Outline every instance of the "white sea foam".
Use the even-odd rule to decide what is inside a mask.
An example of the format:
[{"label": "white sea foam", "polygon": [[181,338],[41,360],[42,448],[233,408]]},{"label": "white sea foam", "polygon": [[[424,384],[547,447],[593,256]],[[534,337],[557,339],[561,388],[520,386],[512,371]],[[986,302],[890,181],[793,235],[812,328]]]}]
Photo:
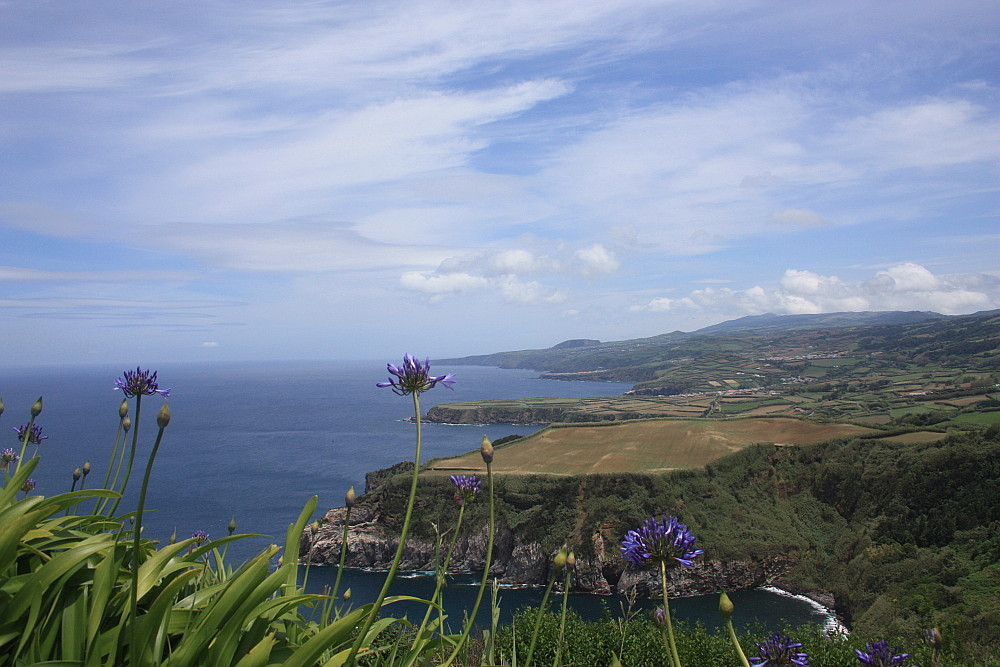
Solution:
[{"label": "white sea foam", "polygon": [[840,622],[833,610],[804,595],[795,594],[779,588],[771,586],[764,586],[759,589],[781,596],[799,600],[806,603],[814,609],[820,615],[825,618],[822,624],[823,632],[828,635],[832,635],[841,634],[845,635],[849,634],[849,630]]}]

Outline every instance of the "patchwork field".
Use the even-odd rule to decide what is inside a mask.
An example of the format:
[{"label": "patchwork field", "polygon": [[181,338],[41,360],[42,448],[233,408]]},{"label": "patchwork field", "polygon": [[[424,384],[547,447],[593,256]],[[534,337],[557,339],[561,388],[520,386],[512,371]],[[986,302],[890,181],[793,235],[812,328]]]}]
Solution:
[{"label": "patchwork field", "polygon": [[[632,472],[660,472],[673,469],[699,467],[754,443],[809,444],[837,438],[869,434],[875,430],[848,424],[822,424],[790,418],[732,419],[680,419],[631,421],[597,425],[548,427],[533,435],[497,449],[493,467],[494,472],[512,474],[546,474],[563,475]],[[432,461],[428,469],[442,474],[486,472],[478,451],[458,457]]]}]

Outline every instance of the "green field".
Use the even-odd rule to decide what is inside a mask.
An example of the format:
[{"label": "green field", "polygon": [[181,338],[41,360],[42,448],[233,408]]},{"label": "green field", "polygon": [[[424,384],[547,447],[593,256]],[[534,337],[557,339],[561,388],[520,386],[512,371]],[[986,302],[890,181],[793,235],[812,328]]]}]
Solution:
[{"label": "green field", "polygon": [[[682,468],[698,468],[754,443],[795,444],[811,444],[836,438],[872,434],[875,430],[855,425],[834,423],[824,424],[789,418],[747,418],[730,420],[676,419],[631,421],[597,425],[550,427],[497,450],[493,468],[496,473],[565,475],[634,472],[658,472]],[[485,473],[485,468],[478,451],[458,457],[430,462],[429,470],[449,474],[457,471]]]}]

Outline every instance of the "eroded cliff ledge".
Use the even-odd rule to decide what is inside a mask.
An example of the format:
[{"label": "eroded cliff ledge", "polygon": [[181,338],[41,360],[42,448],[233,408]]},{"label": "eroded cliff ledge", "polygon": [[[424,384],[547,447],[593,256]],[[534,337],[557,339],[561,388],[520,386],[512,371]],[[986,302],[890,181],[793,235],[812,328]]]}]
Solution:
[{"label": "eroded cliff ledge", "polygon": [[[680,597],[752,588],[777,583],[795,562],[779,555],[753,560],[722,561],[714,559],[700,560],[691,569],[675,568],[669,583],[671,595]],[[617,542],[611,542],[598,532],[589,538],[593,546],[593,556],[579,556],[572,582],[573,589],[597,594],[626,593],[635,588],[641,597],[660,590],[658,573],[629,570],[620,556]],[[346,564],[350,567],[388,570],[398,545],[398,536],[388,529],[374,506],[359,503],[351,510]],[[506,526],[497,526],[491,575],[499,579],[501,583],[541,585],[547,582],[552,554],[545,552],[540,544],[521,540]],[[301,553],[304,560],[319,565],[335,565],[339,562],[346,508],[337,508],[326,512],[318,531],[304,533]],[[449,572],[468,573],[481,571],[484,566],[488,534],[486,526],[459,535]],[[435,548],[431,540],[407,539],[400,566],[401,570],[417,571],[432,570]]]}]

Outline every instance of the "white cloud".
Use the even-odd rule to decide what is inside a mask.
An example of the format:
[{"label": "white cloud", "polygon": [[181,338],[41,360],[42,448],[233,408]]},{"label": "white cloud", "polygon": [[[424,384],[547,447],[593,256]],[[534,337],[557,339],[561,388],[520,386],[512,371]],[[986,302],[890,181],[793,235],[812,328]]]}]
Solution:
[{"label": "white cloud", "polygon": [[499,279],[499,285],[501,293],[504,299],[510,302],[528,304],[552,304],[564,302],[567,298],[564,292],[549,288],[536,281],[521,281],[512,276],[504,276]]},{"label": "white cloud", "polygon": [[220,346],[219,342],[211,341],[205,341],[200,344],[199,347],[206,348],[216,348]]},{"label": "white cloud", "polygon": [[578,250],[573,254],[574,258],[582,264],[582,273],[589,276],[593,275],[610,274],[616,272],[620,267],[620,263],[614,252],[599,244],[595,244]]},{"label": "white cloud", "polygon": [[769,218],[775,223],[781,225],[797,227],[815,227],[827,225],[829,222],[816,212],[805,209],[785,209],[785,210],[773,213]]},{"label": "white cloud", "polygon": [[711,287],[695,290],[680,298],[657,297],[637,308],[651,312],[680,311],[717,313],[724,317],[734,317],[772,312],[778,314],[797,314],[850,311],[927,310],[951,315],[1000,307],[1000,278],[986,274],[936,276],[923,266],[908,261],[879,271],[870,279],[857,282],[846,282],[835,276],[824,276],[810,271],[790,269],[785,272],[776,287],[754,286],[744,290]]},{"label": "white cloud", "polygon": [[478,276],[473,276],[466,273],[450,273],[434,275],[425,275],[416,271],[404,273],[400,279],[400,285],[406,289],[418,291],[436,295],[450,293],[461,292],[481,289],[487,286],[488,282],[485,278]]}]

